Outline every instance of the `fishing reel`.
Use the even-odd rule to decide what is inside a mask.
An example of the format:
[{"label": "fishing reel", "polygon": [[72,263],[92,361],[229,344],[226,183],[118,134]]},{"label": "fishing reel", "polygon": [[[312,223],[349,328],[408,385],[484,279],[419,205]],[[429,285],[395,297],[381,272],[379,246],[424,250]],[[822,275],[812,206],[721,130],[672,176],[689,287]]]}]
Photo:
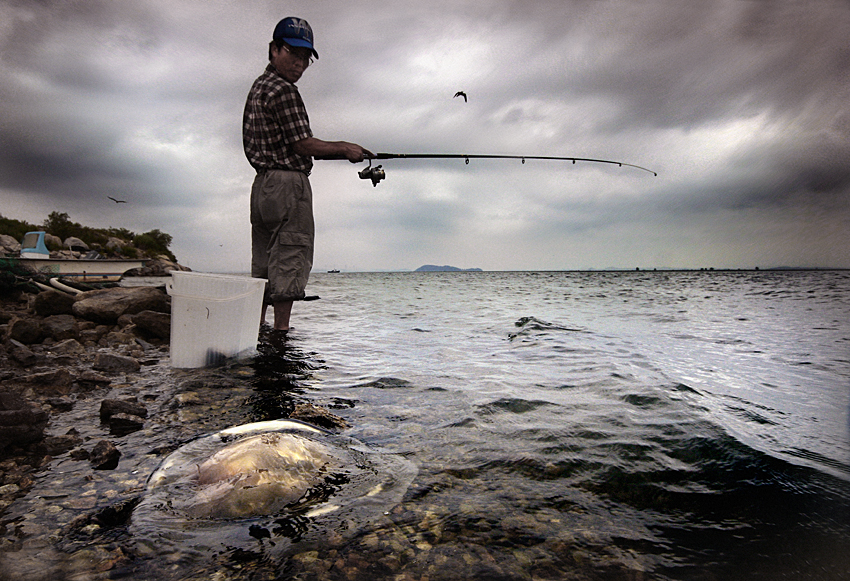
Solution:
[{"label": "fishing reel", "polygon": [[374,188],[382,180],[386,177],[385,173],[381,165],[373,167],[371,165],[371,158],[369,161],[369,166],[358,172],[358,176],[362,179],[368,179],[372,181]]}]

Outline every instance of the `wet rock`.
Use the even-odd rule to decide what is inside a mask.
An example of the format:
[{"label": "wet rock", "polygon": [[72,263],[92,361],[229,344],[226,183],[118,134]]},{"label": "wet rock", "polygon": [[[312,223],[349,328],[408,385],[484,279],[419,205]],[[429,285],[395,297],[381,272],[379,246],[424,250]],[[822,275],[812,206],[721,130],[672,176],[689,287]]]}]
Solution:
[{"label": "wet rock", "polygon": [[120,316],[126,314],[136,314],[146,310],[152,310],[158,312],[170,312],[168,295],[159,288],[149,287],[117,287],[85,292],[77,296],[72,309],[75,315],[92,321],[107,324],[115,324]]},{"label": "wet rock", "polygon": [[75,448],[70,451],[69,454],[70,457],[75,460],[87,460],[91,457],[89,451],[83,448]]},{"label": "wet rock", "polygon": [[36,295],[33,300],[32,307],[34,313],[41,316],[45,316],[65,314],[71,314],[73,305],[75,301],[75,296],[56,290],[46,290]]},{"label": "wet rock", "polygon": [[109,440],[100,440],[93,448],[89,455],[89,459],[94,469],[103,470],[111,470],[116,468],[120,459],[121,453]]},{"label": "wet rock", "polygon": [[72,398],[65,396],[60,397],[52,397],[47,399],[46,402],[49,405],[55,410],[60,411],[70,411],[73,407],[75,402]]},{"label": "wet rock", "polygon": [[69,370],[63,368],[50,371],[38,373],[22,377],[20,381],[25,385],[32,388],[36,392],[42,395],[65,395],[71,392],[73,382],[73,378]]},{"label": "wet rock", "polygon": [[15,394],[0,390],[0,451],[11,444],[26,444],[38,441],[43,438],[43,433],[49,419],[48,413],[36,405]]},{"label": "wet rock", "polygon": [[75,430],[71,430],[68,434],[57,436],[46,436],[39,447],[39,451],[51,456],[56,456],[66,452],[78,446],[82,443],[82,438],[77,434]]},{"label": "wet rock", "polygon": [[7,324],[7,335],[8,339],[17,341],[23,344],[29,345],[41,342],[44,336],[44,333],[40,321],[30,318],[15,317]]},{"label": "wet rock", "polygon": [[170,339],[171,318],[170,314],[146,310],[137,314],[132,317],[132,321],[135,326],[145,334],[164,339]]},{"label": "wet rock", "polygon": [[123,356],[112,353],[107,353],[101,352],[96,355],[92,368],[97,371],[114,372],[138,372],[141,366],[138,360],[132,357]]},{"label": "wet rock", "polygon": [[342,429],[348,427],[347,422],[342,418],[331,413],[325,409],[321,408],[309,403],[300,403],[295,406],[293,412],[289,415],[293,419],[297,419],[327,429]]},{"label": "wet rock", "polygon": [[8,351],[10,357],[24,367],[30,367],[38,362],[39,358],[34,352],[25,345],[13,339],[9,340],[10,347]]},{"label": "wet rock", "polygon": [[111,434],[121,436],[137,431],[143,428],[144,424],[144,419],[138,416],[124,413],[119,413],[111,416],[108,421]]},{"label": "wet rock", "polygon": [[85,347],[80,342],[73,338],[70,338],[53,345],[48,349],[52,352],[59,355],[80,355],[85,353]]},{"label": "wet rock", "polygon": [[57,341],[63,341],[69,339],[73,339],[79,336],[79,332],[77,326],[75,317],[69,314],[60,314],[46,317],[41,324],[43,332],[46,336],[50,337]]},{"label": "wet rock", "polygon": [[108,377],[90,370],[85,370],[80,373],[77,379],[78,384],[85,387],[93,387],[99,385],[105,385],[111,383],[112,380]]},{"label": "wet rock", "polygon": [[113,415],[120,414],[128,414],[142,418],[146,418],[148,414],[147,410],[144,405],[140,404],[134,399],[126,399],[122,400],[112,399],[106,399],[101,402],[100,417],[102,422],[108,422]]}]

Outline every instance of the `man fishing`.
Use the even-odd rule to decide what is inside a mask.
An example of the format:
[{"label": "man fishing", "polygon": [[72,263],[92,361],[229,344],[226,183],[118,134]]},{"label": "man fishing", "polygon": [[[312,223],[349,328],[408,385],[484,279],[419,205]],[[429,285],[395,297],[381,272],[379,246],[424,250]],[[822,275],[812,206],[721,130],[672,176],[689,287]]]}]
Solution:
[{"label": "man fishing", "polygon": [[295,84],[318,55],[313,44],[313,32],[306,20],[287,16],[276,25],[269,47],[269,64],[253,84],[248,95],[243,116],[243,147],[248,160],[257,172],[251,191],[250,217],[252,228],[252,277],[269,279],[264,300],[263,321],[268,304],[274,305],[274,330],[288,331],[293,301],[305,299],[305,289],[312,266],[314,241],[314,227],[311,186],[308,178],[313,165],[313,157],[344,158],[354,163],[373,157],[372,153],[359,145],[343,141],[324,141],[313,136],[305,106]]}]

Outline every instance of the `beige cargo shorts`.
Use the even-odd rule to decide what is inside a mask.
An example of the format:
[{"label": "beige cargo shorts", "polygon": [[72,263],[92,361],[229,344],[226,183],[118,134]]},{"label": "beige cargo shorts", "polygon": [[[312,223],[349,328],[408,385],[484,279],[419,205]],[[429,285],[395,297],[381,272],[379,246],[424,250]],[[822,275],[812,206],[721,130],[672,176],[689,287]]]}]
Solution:
[{"label": "beige cargo shorts", "polygon": [[304,299],[305,289],[312,267],[315,229],[314,225],[311,188],[307,174],[295,171],[270,170],[258,173],[252,186],[251,195],[250,218],[252,229],[252,264],[251,273],[253,277],[269,279],[263,304],[271,304],[275,302]]}]

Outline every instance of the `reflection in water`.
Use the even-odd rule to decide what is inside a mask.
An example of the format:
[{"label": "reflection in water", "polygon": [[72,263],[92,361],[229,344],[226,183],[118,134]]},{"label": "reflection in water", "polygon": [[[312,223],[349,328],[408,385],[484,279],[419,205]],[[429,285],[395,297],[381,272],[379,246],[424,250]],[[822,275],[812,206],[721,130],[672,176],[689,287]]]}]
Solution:
[{"label": "reflection in water", "polygon": [[324,368],[323,362],[310,355],[306,354],[291,341],[287,341],[285,336],[274,337],[273,332],[264,329],[260,337],[257,354],[250,363],[254,372],[252,383],[255,392],[247,402],[251,410],[250,417],[252,421],[262,421],[288,417],[292,414],[297,400],[297,396],[302,396],[305,390],[304,383],[310,380],[314,371]]}]

